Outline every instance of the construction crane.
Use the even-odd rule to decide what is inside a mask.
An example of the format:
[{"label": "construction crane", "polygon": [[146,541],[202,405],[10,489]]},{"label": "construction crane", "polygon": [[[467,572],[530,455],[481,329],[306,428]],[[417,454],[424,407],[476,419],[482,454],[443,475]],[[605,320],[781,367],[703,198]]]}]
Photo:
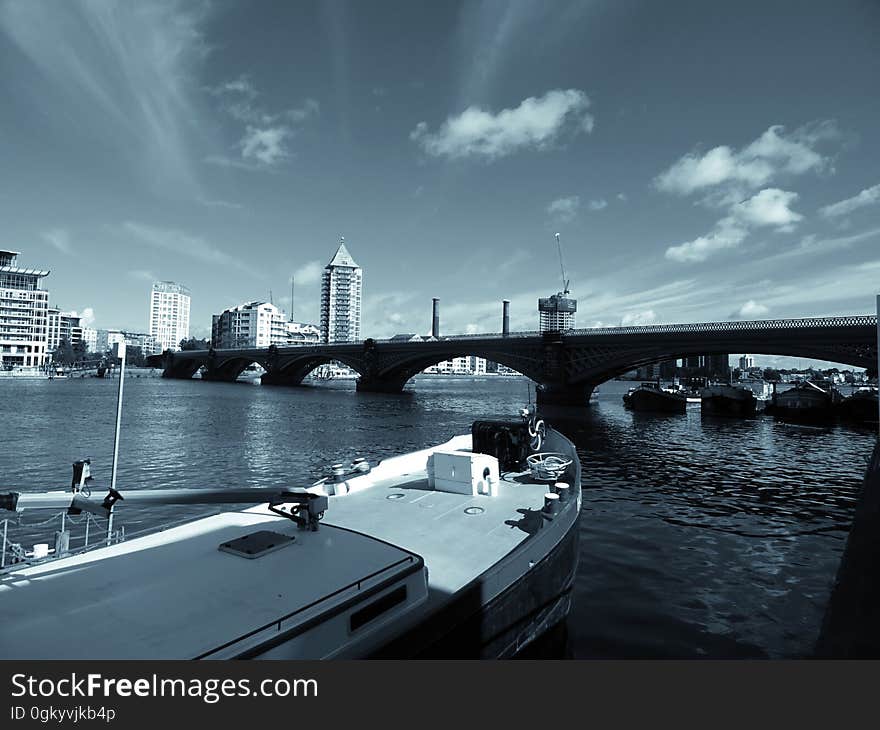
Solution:
[{"label": "construction crane", "polygon": [[561,245],[560,240],[560,234],[556,232],[555,236],[558,252],[560,264],[562,280],[563,284],[563,293],[568,295],[569,291],[569,280],[566,279],[565,274]]}]

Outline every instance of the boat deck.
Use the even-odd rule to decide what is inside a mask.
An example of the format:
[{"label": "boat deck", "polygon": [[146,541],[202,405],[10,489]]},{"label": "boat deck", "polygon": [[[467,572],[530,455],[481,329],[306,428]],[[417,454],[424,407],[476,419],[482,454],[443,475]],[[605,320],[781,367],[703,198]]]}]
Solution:
[{"label": "boat deck", "polygon": [[[370,477],[370,486],[329,500],[330,505],[318,532],[305,531],[261,506],[220,514],[112,546],[23,568],[0,580],[0,656],[4,658],[187,658],[236,655],[224,646],[275,625],[306,625],[383,582],[405,578],[426,565],[430,582],[425,611],[432,611],[517,547],[538,530],[547,483],[530,482],[521,475],[504,475],[497,496],[475,496],[430,490],[425,470],[385,477],[381,468]],[[252,560],[220,550],[219,545],[262,529],[296,537],[294,542]],[[322,656],[321,649],[311,646],[304,655]],[[477,506],[476,515],[464,511]]]},{"label": "boat deck", "polygon": [[[382,480],[369,489],[333,499],[325,520],[329,523],[369,534],[422,556],[429,570],[429,601],[433,604],[441,603],[516,548],[536,530],[548,483],[535,483],[523,474],[508,474],[502,479],[497,496],[473,496],[432,490],[428,487],[427,474],[411,474],[409,481]],[[480,508],[482,512],[470,514],[464,510]]]}]

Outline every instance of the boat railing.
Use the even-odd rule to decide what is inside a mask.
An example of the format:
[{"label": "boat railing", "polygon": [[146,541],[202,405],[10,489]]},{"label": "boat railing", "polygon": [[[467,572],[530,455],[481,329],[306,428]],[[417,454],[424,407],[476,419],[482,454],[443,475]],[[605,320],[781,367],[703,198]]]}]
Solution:
[{"label": "boat railing", "polygon": [[[0,523],[0,575],[12,569],[19,569],[24,566],[54,560],[58,558],[80,554],[96,548],[124,541],[126,537],[125,526],[121,525],[108,531],[92,513],[85,512],[75,517],[64,511],[60,511],[39,522],[29,522],[23,526],[19,519],[3,519]],[[12,537],[14,531],[19,528],[26,527],[29,531],[35,528],[46,527],[54,523],[61,527],[55,533],[55,544],[35,542],[29,551],[23,544]],[[84,526],[80,535],[74,535],[68,528],[68,524]],[[80,544],[75,548],[70,544],[75,541]]]}]

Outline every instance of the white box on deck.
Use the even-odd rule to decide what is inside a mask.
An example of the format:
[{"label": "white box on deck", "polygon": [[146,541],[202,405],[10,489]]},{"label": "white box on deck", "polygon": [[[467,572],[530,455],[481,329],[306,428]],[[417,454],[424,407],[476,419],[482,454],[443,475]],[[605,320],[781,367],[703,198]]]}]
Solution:
[{"label": "white box on deck", "polygon": [[438,491],[474,495],[495,493],[499,482],[499,467],[497,458],[486,454],[449,450],[435,450],[428,467],[428,477],[429,487]]}]

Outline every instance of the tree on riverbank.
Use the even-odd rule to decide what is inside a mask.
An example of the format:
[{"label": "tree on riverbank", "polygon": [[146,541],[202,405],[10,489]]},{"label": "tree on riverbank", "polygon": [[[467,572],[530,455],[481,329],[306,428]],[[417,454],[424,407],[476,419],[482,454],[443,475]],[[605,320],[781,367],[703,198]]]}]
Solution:
[{"label": "tree on riverbank", "polygon": [[181,351],[202,350],[206,350],[210,349],[210,340],[193,337],[182,339],[179,344]]}]

